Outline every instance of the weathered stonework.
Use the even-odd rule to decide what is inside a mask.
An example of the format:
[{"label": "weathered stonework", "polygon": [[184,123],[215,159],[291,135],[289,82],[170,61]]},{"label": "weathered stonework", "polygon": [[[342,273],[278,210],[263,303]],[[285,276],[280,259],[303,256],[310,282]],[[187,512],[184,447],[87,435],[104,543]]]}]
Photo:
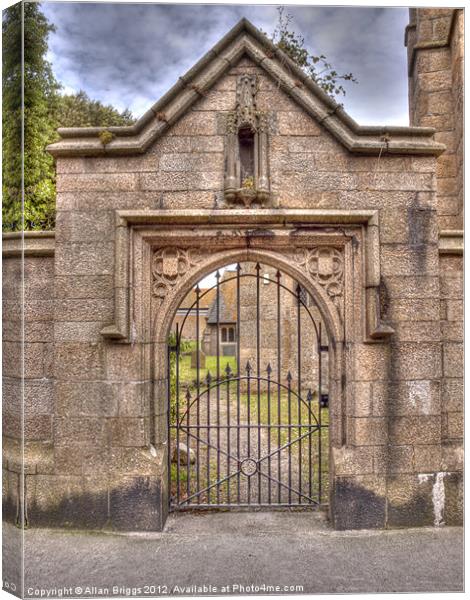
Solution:
[{"label": "weathered stonework", "polygon": [[[21,244],[18,236],[7,237],[4,247],[4,383],[7,401],[4,434],[5,515],[14,521],[23,513],[30,524],[128,530],[161,530],[168,512],[167,339],[176,310],[194,284],[213,270],[240,261],[252,260],[280,270],[298,281],[314,298],[328,334],[330,414],[330,517],[335,528],[349,528],[453,524],[461,520],[462,454],[462,266],[460,224],[456,211],[449,220],[441,208],[460,186],[459,150],[451,151],[455,131],[442,131],[439,106],[447,103],[440,89],[427,95],[430,84],[444,88],[456,72],[441,47],[416,47],[409,66],[421,89],[411,95],[413,122],[427,127],[360,127],[247,21],[241,22],[132,127],[110,128],[115,138],[104,147],[95,128],[60,130],[62,139],[49,149],[57,158],[57,225],[55,236],[28,234],[25,246],[25,345],[21,347],[20,319]],[[257,82],[256,111],[272,116],[265,138],[269,168],[269,204],[241,208],[226,201],[227,119],[236,107],[240,78]],[[460,53],[455,36],[460,11],[445,11],[444,19],[454,20],[450,35],[451,53]],[[21,401],[25,408],[25,465],[20,465]],[[419,8],[416,30],[428,30],[420,22],[440,20]],[[25,394],[21,394],[21,357],[25,362]],[[421,77],[427,68],[439,77]],[[25,502],[19,501],[24,481]]]}]

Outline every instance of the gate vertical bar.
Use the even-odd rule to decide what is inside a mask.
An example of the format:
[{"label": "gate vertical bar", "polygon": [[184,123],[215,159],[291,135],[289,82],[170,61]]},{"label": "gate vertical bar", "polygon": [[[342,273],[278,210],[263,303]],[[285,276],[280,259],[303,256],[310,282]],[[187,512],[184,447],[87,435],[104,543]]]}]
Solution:
[{"label": "gate vertical bar", "polygon": [[[217,326],[216,359],[217,383],[220,383],[220,272],[217,270],[216,277],[216,314]],[[216,410],[217,432],[217,448],[220,449],[220,385],[217,385],[216,392]],[[216,456],[217,480],[218,482],[220,479],[220,451],[218,451]],[[220,504],[220,484],[217,482],[216,491],[217,504]]]},{"label": "gate vertical bar", "polygon": [[[207,385],[207,446],[206,467],[207,471],[206,475],[207,483],[207,489],[210,488],[210,417],[211,412],[210,409],[210,396],[211,378],[210,371],[208,371],[206,379]],[[209,489],[207,491],[207,504],[211,505],[211,493]]]},{"label": "gate vertical bar", "polygon": [[[240,349],[241,327],[241,323],[240,319],[241,315],[240,306],[240,276],[241,266],[238,262],[237,267],[236,285],[237,289],[237,364],[237,460],[240,461],[240,388],[241,366]],[[237,502],[240,503],[240,472],[238,469],[237,478]]]},{"label": "gate vertical bar", "polygon": [[268,459],[268,504],[271,504],[271,375],[272,369],[270,363],[268,363],[267,370],[267,411],[268,433],[267,447]]},{"label": "gate vertical bar", "polygon": [[[260,391],[261,379],[260,381],[261,374],[260,363],[261,365],[260,356],[260,265],[258,262],[256,265],[256,342],[257,372],[257,409],[258,425],[257,448],[258,464],[261,457],[261,413]],[[261,503],[261,473],[258,468],[258,503]]]},{"label": "gate vertical bar", "polygon": [[[280,282],[281,274],[279,269],[276,274],[277,284],[277,397],[278,419],[278,449],[281,445],[281,386],[280,388],[282,366],[281,357],[281,306],[280,289],[281,291]],[[277,454],[278,462],[278,503],[281,504],[281,451],[279,450]]]},{"label": "gate vertical bar", "polygon": [[290,426],[292,421],[291,408],[291,392],[292,376],[290,370],[287,375],[288,387],[287,399],[288,403],[288,501],[290,505],[292,501],[292,497],[291,493],[292,489],[292,459],[291,436],[291,428]]},{"label": "gate vertical bar", "polygon": [[231,420],[230,413],[231,409],[230,402],[230,397],[231,371],[229,363],[227,363],[226,373],[227,377],[226,399],[227,403],[227,466],[227,502],[230,506],[231,502],[231,491],[230,487],[231,485],[229,477],[230,475],[230,469],[231,465],[230,461],[231,449],[231,442],[230,438],[231,434]]},{"label": "gate vertical bar", "polygon": [[319,481],[318,486],[318,502],[321,503],[322,497],[322,436],[323,432],[322,425],[321,397],[322,391],[322,325],[320,320],[319,325],[319,331],[318,336],[319,340],[318,355],[318,421],[319,428],[318,445],[318,477]]},{"label": "gate vertical bar", "polygon": [[[250,457],[251,449],[251,385],[251,366],[248,360],[246,368],[247,374],[247,404],[248,408],[247,413],[247,431],[248,435],[247,442],[247,456]],[[248,475],[247,480],[247,503],[251,505],[251,479]]]},{"label": "gate vertical bar", "polygon": [[[196,350],[197,353],[196,358],[196,367],[197,371],[196,378],[196,384],[197,394],[196,407],[197,415],[196,413],[197,431],[196,454],[196,481],[197,491],[200,491],[200,468],[199,464],[200,456],[200,329],[199,322],[200,300],[200,288],[198,284],[196,287]],[[198,493],[197,499],[198,505],[200,502],[200,496]]]},{"label": "gate vertical bar", "polygon": [[176,350],[175,348],[176,360],[175,368],[176,374],[176,379],[175,392],[176,396],[175,400],[176,422],[176,439],[177,461],[176,472],[177,470],[177,503],[179,506],[180,500],[180,443],[179,434],[180,426],[179,403],[179,350],[180,346],[179,339],[179,325],[180,324],[176,323]]},{"label": "gate vertical bar", "polygon": [[302,497],[300,493],[302,492],[302,439],[301,441],[302,430],[301,426],[302,420],[301,393],[302,393],[301,384],[301,367],[302,363],[301,358],[301,288],[300,284],[297,284],[296,292],[297,294],[297,352],[298,362],[297,360],[298,380],[297,384],[298,392],[298,422],[299,426],[298,433],[299,438],[298,447],[298,488],[299,494],[298,501],[300,505],[302,502]]}]

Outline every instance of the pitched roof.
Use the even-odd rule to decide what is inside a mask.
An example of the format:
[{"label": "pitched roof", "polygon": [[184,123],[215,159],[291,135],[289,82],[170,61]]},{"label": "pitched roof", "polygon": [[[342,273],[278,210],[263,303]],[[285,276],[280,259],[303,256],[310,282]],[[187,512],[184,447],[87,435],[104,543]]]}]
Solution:
[{"label": "pitched roof", "polygon": [[[202,58],[150,109],[131,126],[111,127],[64,128],[58,130],[62,140],[48,146],[48,150],[55,156],[76,156],[123,155],[144,153],[151,144],[166,131],[233,66],[243,57],[247,56],[268,73],[289,96],[351,152],[373,154],[441,154],[446,146],[433,140],[434,129],[421,127],[360,126],[300,68],[262,33],[247,20],[243,18]],[[109,131],[115,137],[105,146],[98,136],[104,131]]]},{"label": "pitched roof", "polygon": [[[228,271],[227,269],[221,279],[219,289],[219,323],[237,323],[237,307],[236,302],[237,286],[233,271]],[[215,288],[213,301],[208,313],[207,320],[208,324],[217,324],[217,289]]]},{"label": "pitched roof", "polygon": [[[214,299],[216,295],[216,288],[200,288],[200,294],[199,309],[207,309],[211,306]],[[193,287],[181,303],[179,309],[188,309],[192,308],[194,311],[196,308],[196,292]]]}]

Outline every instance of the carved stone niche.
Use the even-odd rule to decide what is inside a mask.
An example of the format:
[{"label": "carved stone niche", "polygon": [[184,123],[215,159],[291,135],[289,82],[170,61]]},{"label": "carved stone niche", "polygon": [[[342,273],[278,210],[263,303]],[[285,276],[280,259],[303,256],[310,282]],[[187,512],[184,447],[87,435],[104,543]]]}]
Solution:
[{"label": "carved stone niche", "polygon": [[268,170],[268,137],[269,117],[268,113],[259,111],[256,104],[257,86],[257,76],[252,74],[243,74],[237,80],[236,103],[236,110],[227,114],[225,179],[224,188],[225,199],[230,202],[241,202],[248,208],[253,202],[264,203],[268,201],[270,196],[270,190]]}]

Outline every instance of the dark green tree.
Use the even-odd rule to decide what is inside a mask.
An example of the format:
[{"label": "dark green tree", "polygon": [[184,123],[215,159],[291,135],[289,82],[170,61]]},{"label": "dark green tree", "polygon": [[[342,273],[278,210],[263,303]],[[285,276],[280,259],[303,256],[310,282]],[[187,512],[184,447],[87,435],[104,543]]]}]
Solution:
[{"label": "dark green tree", "polygon": [[[129,111],[120,112],[114,108],[92,100],[82,91],[75,94],[60,95],[60,85],[54,77],[50,63],[46,59],[49,35],[55,28],[40,11],[40,3],[26,2],[14,5],[6,9],[3,16],[3,180],[3,202],[2,207],[3,227],[5,231],[44,229],[53,229],[55,222],[55,170],[53,158],[46,150],[46,146],[58,138],[56,128],[64,127],[126,125],[132,123],[133,117]],[[24,137],[24,208],[22,204],[22,133]],[[22,77],[22,53],[21,24],[24,19],[24,65]],[[22,87],[25,91],[22,105]]]},{"label": "dark green tree", "polygon": [[[50,117],[50,110],[56,100],[58,85],[53,75],[50,63],[45,59],[49,33],[54,29],[41,12],[38,3],[19,3],[6,9],[3,18],[3,207],[3,228],[7,230],[52,228],[54,220],[55,182],[52,156],[45,152],[45,147],[54,136],[54,125]],[[22,128],[24,135],[24,225],[22,210]],[[21,29],[22,18],[24,22],[23,74],[22,69],[22,48]]]},{"label": "dark green tree", "polygon": [[80,90],[78,93],[67,95],[62,95],[58,97],[57,105],[54,117],[58,127],[87,127],[104,126],[102,127],[127,125],[131,124],[134,120],[132,113],[128,110],[120,112],[110,105],[105,105],[98,101],[90,99],[84,91]]},{"label": "dark green tree", "polygon": [[275,45],[284,52],[328,94],[332,97],[339,95],[345,95],[346,91],[341,82],[348,81],[358,83],[352,73],[339,74],[326,59],[326,55],[313,55],[306,49],[304,38],[293,30],[292,22],[293,18],[291,14],[286,14],[283,7],[278,7],[278,21],[274,30],[270,38]]}]

